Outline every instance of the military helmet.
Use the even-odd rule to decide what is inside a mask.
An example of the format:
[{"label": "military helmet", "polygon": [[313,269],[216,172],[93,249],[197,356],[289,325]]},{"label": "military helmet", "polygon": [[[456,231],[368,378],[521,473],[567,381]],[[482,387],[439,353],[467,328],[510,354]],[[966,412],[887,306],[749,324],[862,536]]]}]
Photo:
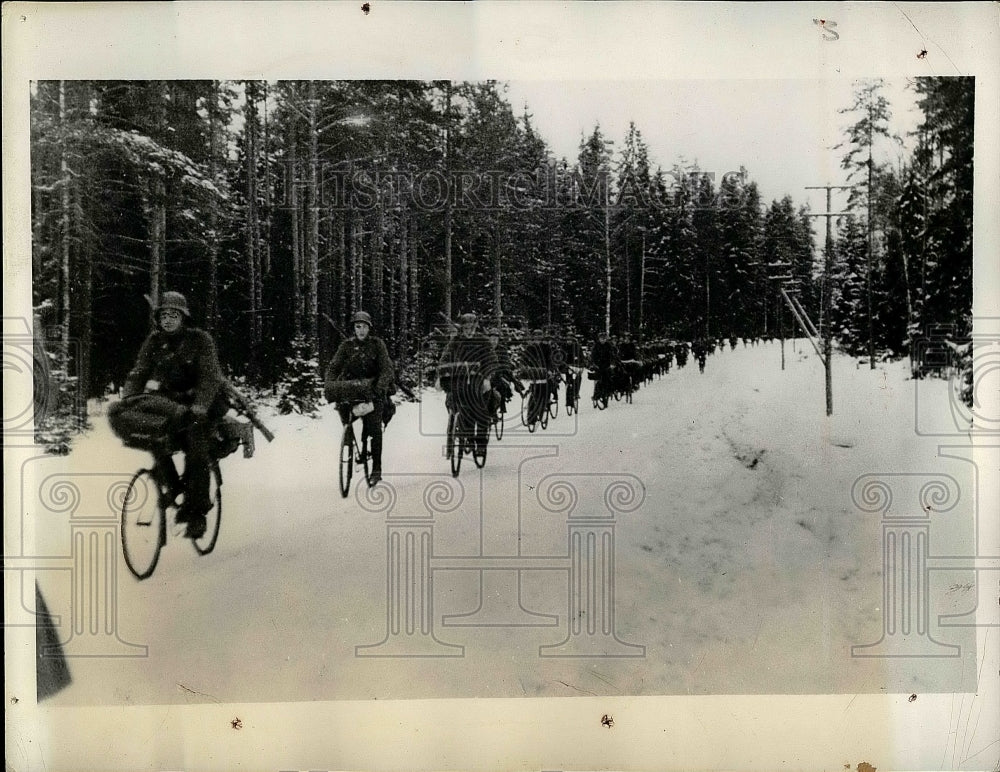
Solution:
[{"label": "military helmet", "polygon": [[370,329],[372,326],[372,321],[370,316],[367,312],[360,310],[354,313],[352,317],[352,324],[359,323],[359,322],[367,324]]},{"label": "military helmet", "polygon": [[178,292],[172,291],[167,291],[161,296],[159,304],[156,309],[157,316],[162,312],[166,310],[176,310],[182,313],[186,317],[190,317],[190,313],[186,299],[184,295]]}]

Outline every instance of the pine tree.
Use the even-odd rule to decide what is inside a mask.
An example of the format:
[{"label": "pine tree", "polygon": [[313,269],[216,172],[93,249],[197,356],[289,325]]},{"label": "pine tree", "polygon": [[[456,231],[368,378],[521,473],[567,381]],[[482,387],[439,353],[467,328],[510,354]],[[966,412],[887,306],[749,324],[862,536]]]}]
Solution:
[{"label": "pine tree", "polygon": [[845,141],[835,146],[835,149],[849,148],[841,162],[841,167],[848,172],[848,181],[858,180],[849,198],[848,208],[853,209],[863,202],[866,212],[867,234],[868,244],[865,268],[865,316],[867,323],[867,350],[870,367],[875,368],[874,301],[874,277],[877,259],[875,239],[876,221],[875,201],[877,194],[875,187],[882,165],[877,162],[875,155],[876,142],[880,139],[901,142],[889,130],[891,115],[889,102],[882,92],[885,84],[881,77],[859,81],[852,105],[839,111],[841,113],[856,113],[860,117],[846,129],[847,136]]},{"label": "pine tree", "polygon": [[322,384],[318,375],[318,364],[313,348],[313,344],[305,335],[298,335],[291,343],[291,356],[286,357],[286,369],[278,388],[279,399],[277,405],[279,411],[283,414],[297,413],[315,417],[317,413]]}]

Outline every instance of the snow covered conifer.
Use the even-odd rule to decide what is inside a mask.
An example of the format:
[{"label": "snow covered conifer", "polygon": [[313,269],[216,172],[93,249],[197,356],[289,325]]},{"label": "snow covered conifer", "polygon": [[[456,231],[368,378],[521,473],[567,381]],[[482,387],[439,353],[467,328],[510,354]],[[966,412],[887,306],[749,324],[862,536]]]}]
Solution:
[{"label": "snow covered conifer", "polygon": [[287,369],[279,385],[279,393],[278,410],[283,414],[298,413],[315,417],[318,406],[321,389],[318,361],[312,353],[311,347],[303,335],[299,335],[292,340],[292,356],[286,357]]}]

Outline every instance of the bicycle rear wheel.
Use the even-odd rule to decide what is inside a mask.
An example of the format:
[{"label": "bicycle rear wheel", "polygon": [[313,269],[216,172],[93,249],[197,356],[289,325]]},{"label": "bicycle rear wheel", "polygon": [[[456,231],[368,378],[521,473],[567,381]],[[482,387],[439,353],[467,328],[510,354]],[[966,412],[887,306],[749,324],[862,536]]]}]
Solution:
[{"label": "bicycle rear wheel", "polygon": [[539,419],[537,405],[536,407],[537,397],[533,390],[529,390],[526,397],[522,399],[522,422],[528,429],[529,433],[535,432]]},{"label": "bicycle rear wheel", "polygon": [[160,485],[153,470],[143,469],[135,474],[130,482],[123,502],[121,520],[121,536],[124,559],[131,573],[139,580],[149,577],[154,571],[166,536],[165,513],[161,505]]},{"label": "bicycle rear wheel", "polygon": [[459,473],[464,449],[461,436],[458,425],[458,413],[451,413],[449,417],[447,435],[447,454],[450,461],[450,468],[453,476],[457,477]]},{"label": "bicycle rear wheel", "polygon": [[558,393],[559,395],[558,384],[550,390],[548,409],[549,416],[553,419],[557,418],[559,408]]},{"label": "bicycle rear wheel", "polygon": [[495,437],[499,442],[502,438],[504,433],[505,409],[501,404],[501,408],[494,418],[493,426]]},{"label": "bicycle rear wheel", "polygon": [[346,498],[349,492],[351,480],[353,472],[354,458],[354,435],[352,425],[349,423],[344,426],[340,448],[339,461],[339,486],[342,497]]},{"label": "bicycle rear wheel", "polygon": [[199,555],[206,555],[213,551],[217,541],[221,525],[222,505],[222,498],[221,489],[222,481],[221,472],[217,461],[213,461],[210,476],[209,497],[212,505],[210,510],[206,513],[206,530],[202,537],[191,541]]},{"label": "bicycle rear wheel", "polygon": [[477,468],[483,468],[485,464],[487,456],[487,449],[489,434],[489,426],[487,425],[484,432],[480,435],[477,430],[476,437],[482,436],[483,440],[482,448],[480,448],[474,438],[470,437],[468,441],[472,446],[472,454],[474,463]]}]

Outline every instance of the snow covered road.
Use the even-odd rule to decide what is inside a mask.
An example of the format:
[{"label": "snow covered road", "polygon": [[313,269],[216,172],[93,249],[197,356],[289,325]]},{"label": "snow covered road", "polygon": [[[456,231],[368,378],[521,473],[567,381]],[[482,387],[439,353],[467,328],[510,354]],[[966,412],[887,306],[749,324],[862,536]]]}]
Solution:
[{"label": "snow covered road", "polygon": [[[850,493],[857,477],[874,473],[947,473],[966,491],[975,490],[971,464],[938,457],[939,438],[918,436],[914,428],[914,388],[903,362],[862,369],[846,357],[835,360],[833,419],[824,417],[822,365],[800,340],[786,343],[787,368],[781,372],[778,342],[713,354],[703,375],[691,363],[640,389],[632,405],[614,401],[605,412],[591,409],[587,380],[579,418],[560,413],[547,430],[529,434],[512,421],[502,441],[492,440],[482,473],[467,458],[456,482],[442,454],[445,413],[442,393],[427,390],[421,404],[403,403],[386,434],[384,485],[369,495],[363,481],[343,500],[336,489],[337,417],[327,405],[319,418],[270,416],[277,440],[259,444],[254,459],[226,458],[222,531],[215,553],[201,558],[180,538],[170,538],[153,577],[140,583],[127,572],[118,550],[117,630],[121,640],[148,646],[148,657],[71,659],[73,684],[51,700],[54,705],[529,696],[902,692],[959,691],[975,683],[975,630],[937,627],[938,614],[969,612],[976,604],[972,571],[939,572],[933,576],[930,599],[933,636],[961,649],[961,657],[912,659],[851,657],[851,646],[876,642],[882,635],[881,520],[854,507]],[[572,517],[613,519],[613,581],[597,588],[614,595],[613,625],[602,656],[575,658],[540,656],[569,637],[572,605],[568,495],[573,496]],[[432,604],[426,607],[435,657],[382,657],[391,649],[361,648],[387,639],[387,603],[420,603],[390,598],[387,516],[419,519],[433,542]],[[67,458],[44,458],[31,465],[26,489],[54,473],[129,472],[144,464],[143,454],[120,448],[100,416]],[[961,506],[935,524],[933,550],[939,554],[973,554],[973,513]],[[62,615],[61,635],[69,638],[71,584],[56,573],[38,575],[52,612]],[[66,523],[52,516],[36,525],[38,544],[66,552]],[[920,397],[948,410],[945,381],[920,382]],[[616,513],[604,507],[605,491],[617,482],[628,487]],[[539,569],[503,569],[504,561],[537,562]]]}]

